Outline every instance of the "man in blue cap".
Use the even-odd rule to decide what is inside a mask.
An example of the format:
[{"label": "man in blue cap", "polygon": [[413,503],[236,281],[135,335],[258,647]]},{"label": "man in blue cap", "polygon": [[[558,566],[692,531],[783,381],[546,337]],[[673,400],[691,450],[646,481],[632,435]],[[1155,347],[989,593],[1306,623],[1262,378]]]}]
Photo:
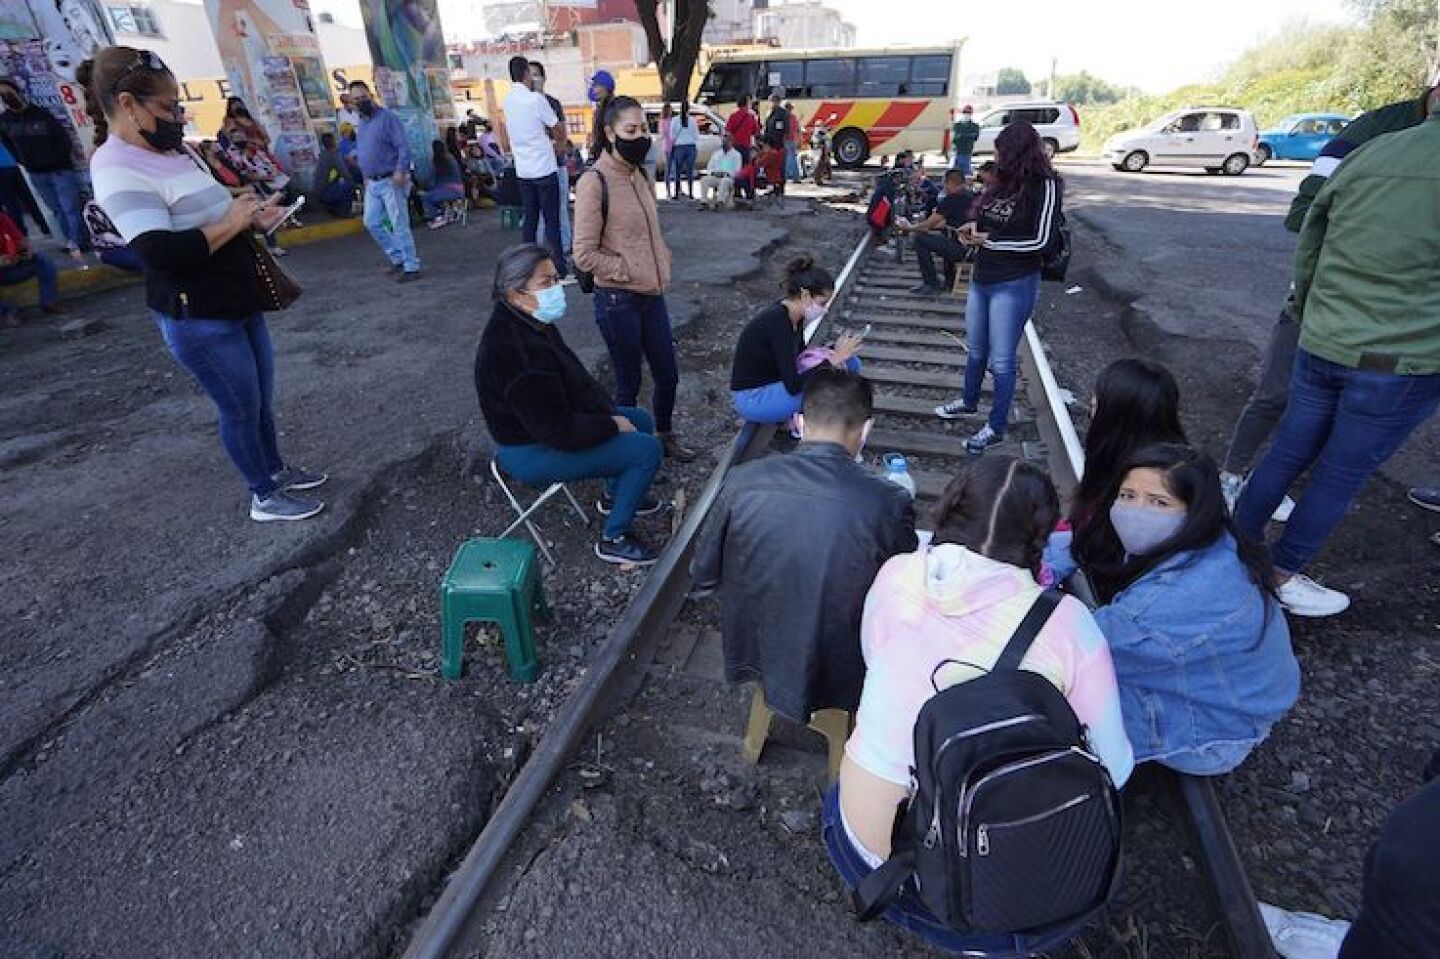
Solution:
[{"label": "man in blue cap", "polygon": [[616,84],[612,74],[604,70],[599,70],[591,77],[589,85],[589,100],[596,104],[591,133],[587,145],[587,160],[592,163],[600,155],[605,143],[603,120],[604,112],[610,101],[614,97]]}]

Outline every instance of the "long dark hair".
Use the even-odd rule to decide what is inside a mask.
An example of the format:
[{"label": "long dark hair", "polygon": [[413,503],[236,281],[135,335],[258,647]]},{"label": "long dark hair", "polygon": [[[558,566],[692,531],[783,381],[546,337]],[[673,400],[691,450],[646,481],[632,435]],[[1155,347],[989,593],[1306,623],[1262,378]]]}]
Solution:
[{"label": "long dark hair", "polygon": [[995,193],[1006,196],[1018,195],[1037,182],[1046,179],[1060,179],[1044,149],[1044,144],[1034,126],[1027,121],[1018,120],[1009,124],[997,135],[995,143],[997,174]]},{"label": "long dark hair", "polygon": [[[1177,555],[1208,549],[1227,532],[1236,544],[1237,553],[1253,584],[1266,596],[1274,595],[1273,570],[1267,551],[1236,528],[1222,495],[1217,466],[1208,455],[1179,443],[1157,443],[1132,452],[1111,481],[1102,506],[1076,530],[1072,552],[1074,559],[1089,573],[1101,601],[1106,603],[1153,569]],[[1151,469],[1161,473],[1166,490],[1186,505],[1186,519],[1179,532],[1155,551],[1143,556],[1128,558],[1110,520],[1109,510],[1130,470]]]},{"label": "long dark hair", "polygon": [[1038,577],[1044,545],[1060,513],[1058,495],[1048,476],[1034,465],[1010,456],[985,456],[968,467],[952,480],[933,509],[934,544],[959,544],[984,556],[1029,570]]},{"label": "long dark hair", "polygon": [[800,296],[802,292],[808,292],[813,296],[833,294],[835,286],[834,277],[829,271],[816,263],[812,255],[808,253],[800,253],[785,264],[781,285],[786,298],[792,298]]},{"label": "long dark hair", "polygon": [[688,127],[690,118],[690,105],[688,100],[682,100],[679,112],[680,124],[683,127]]},{"label": "long dark hair", "polygon": [[1113,362],[1100,373],[1095,386],[1095,413],[1085,437],[1085,469],[1075,492],[1069,513],[1072,523],[1078,526],[1094,514],[1108,507],[1105,498],[1120,468],[1137,449],[1157,443],[1188,443],[1179,418],[1180,390],[1172,374],[1163,364],[1139,357],[1127,357]]},{"label": "long dark hair", "polygon": [[602,148],[613,149],[613,143],[605,129],[614,126],[621,114],[633,109],[644,110],[639,101],[632,97],[621,95],[612,97],[606,102],[598,126],[599,142]]}]

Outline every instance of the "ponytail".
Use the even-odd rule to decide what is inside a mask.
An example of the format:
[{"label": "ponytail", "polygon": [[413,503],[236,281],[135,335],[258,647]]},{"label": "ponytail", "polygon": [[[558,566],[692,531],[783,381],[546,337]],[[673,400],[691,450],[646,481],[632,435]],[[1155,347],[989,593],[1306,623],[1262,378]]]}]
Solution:
[{"label": "ponytail", "polygon": [[812,255],[803,252],[790,260],[785,266],[781,286],[787,298],[798,297],[803,292],[809,292],[812,296],[833,293],[835,286],[835,280],[828,270],[816,264]]}]

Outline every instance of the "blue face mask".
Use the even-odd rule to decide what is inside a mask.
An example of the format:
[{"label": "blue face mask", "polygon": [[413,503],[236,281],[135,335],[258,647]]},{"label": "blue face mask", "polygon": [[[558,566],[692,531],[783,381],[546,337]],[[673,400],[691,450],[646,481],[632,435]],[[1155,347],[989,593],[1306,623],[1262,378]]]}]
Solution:
[{"label": "blue face mask", "polygon": [[553,324],[564,316],[566,309],[566,300],[564,290],[558,283],[535,292],[537,303],[533,316],[542,323]]},{"label": "blue face mask", "polygon": [[1180,532],[1186,520],[1186,513],[1117,503],[1112,504],[1109,514],[1118,539],[1129,556],[1136,557],[1153,553]]}]

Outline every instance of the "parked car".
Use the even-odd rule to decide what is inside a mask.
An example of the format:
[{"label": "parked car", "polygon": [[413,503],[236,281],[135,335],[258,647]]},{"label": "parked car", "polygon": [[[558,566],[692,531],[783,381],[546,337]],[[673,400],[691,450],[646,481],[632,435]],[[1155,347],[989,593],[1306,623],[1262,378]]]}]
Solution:
[{"label": "parked car", "polygon": [[1256,153],[1256,165],[1262,165],[1272,159],[1281,160],[1314,161],[1334,136],[1338,134],[1351,120],[1348,116],[1330,113],[1313,113],[1290,116],[1281,121],[1275,128],[1261,133]]},{"label": "parked car", "polygon": [[[690,116],[697,125],[697,145],[696,172],[697,178],[703,173],[712,153],[719,148],[725,124],[720,115],[708,106],[691,104]],[[663,176],[666,161],[659,147],[661,139],[659,123],[663,106],[658,103],[645,103],[644,107],[651,135],[655,142],[657,157],[657,175]]]},{"label": "parked car", "polygon": [[993,108],[976,117],[981,130],[974,149],[975,154],[993,154],[995,138],[1004,127],[1015,121],[1024,120],[1035,126],[1044,143],[1050,156],[1078,149],[1081,137],[1079,112],[1073,105],[1046,101],[1009,104]]},{"label": "parked car", "polygon": [[1202,168],[1213,174],[1240,175],[1255,161],[1259,140],[1257,124],[1249,111],[1235,108],[1205,107],[1173,111],[1142,128],[1123,132],[1109,138],[1103,151],[1116,171],[1138,173],[1151,165]]}]

